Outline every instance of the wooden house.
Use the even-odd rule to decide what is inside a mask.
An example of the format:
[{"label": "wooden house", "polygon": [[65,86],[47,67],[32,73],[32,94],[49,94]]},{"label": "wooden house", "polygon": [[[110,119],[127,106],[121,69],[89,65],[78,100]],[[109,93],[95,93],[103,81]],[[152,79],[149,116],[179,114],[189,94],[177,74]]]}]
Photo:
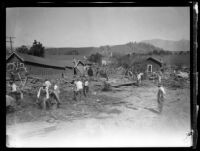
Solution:
[{"label": "wooden house", "polygon": [[56,60],[39,57],[30,55],[13,52],[10,56],[7,57],[6,62],[7,71],[13,70],[15,66],[15,68],[19,68],[24,66],[29,74],[33,75],[42,76],[48,78],[59,78],[63,76],[72,76],[73,74],[73,70],[72,72],[73,66],[72,60]]},{"label": "wooden house", "polygon": [[160,60],[152,57],[148,57],[150,58],[147,58],[145,62],[146,66],[146,71],[147,73],[151,73],[160,71],[163,65],[163,62]]}]

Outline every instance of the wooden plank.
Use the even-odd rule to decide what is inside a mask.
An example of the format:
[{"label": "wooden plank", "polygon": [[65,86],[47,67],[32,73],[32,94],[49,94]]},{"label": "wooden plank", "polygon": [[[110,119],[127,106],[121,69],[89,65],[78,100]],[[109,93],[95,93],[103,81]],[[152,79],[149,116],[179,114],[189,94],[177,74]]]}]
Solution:
[{"label": "wooden plank", "polygon": [[111,84],[110,83],[111,87],[116,87],[125,86],[129,86],[133,85],[137,83],[136,81],[127,83],[117,84]]}]

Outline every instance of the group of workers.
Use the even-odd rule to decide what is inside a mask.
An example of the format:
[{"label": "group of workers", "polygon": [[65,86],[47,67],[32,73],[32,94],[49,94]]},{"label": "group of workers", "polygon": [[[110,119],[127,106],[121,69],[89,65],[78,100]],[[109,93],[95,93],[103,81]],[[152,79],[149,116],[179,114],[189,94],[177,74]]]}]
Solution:
[{"label": "group of workers", "polygon": [[80,100],[81,100],[82,94],[82,92],[85,97],[88,95],[89,89],[89,79],[85,76],[82,77],[73,78],[75,79],[72,81],[73,86],[74,98],[75,101],[77,101],[77,96],[79,99]]},{"label": "group of workers", "polygon": [[46,104],[47,100],[51,97],[49,96],[52,96],[56,102],[57,106],[58,106],[58,108],[61,103],[60,98],[59,96],[60,92],[58,84],[58,82],[52,82],[52,85],[51,82],[47,79],[46,79],[42,86],[42,87],[39,88],[37,95],[37,102],[38,104],[41,100],[43,104],[43,108],[46,109]]},{"label": "group of workers", "polygon": [[[39,89],[37,95],[37,103],[42,102],[43,104],[43,108],[46,109],[46,104],[47,100],[51,97],[53,97],[56,102],[58,106],[58,108],[61,103],[61,101],[59,95],[60,93],[58,80],[56,83],[56,81],[51,83],[48,79],[46,79],[42,86]],[[83,99],[82,98],[82,94],[86,97],[88,96],[89,88],[89,80],[87,76],[84,76],[80,77],[74,77],[73,82],[72,80],[71,84],[73,87],[73,98],[75,101]],[[161,112],[162,112],[164,99],[164,94],[166,94],[166,93],[161,83],[161,74],[158,74],[158,90],[157,95],[158,111]],[[11,92],[10,95],[15,98],[15,99],[17,103],[20,101],[17,101],[21,98],[23,94],[17,86],[14,81],[11,81],[10,84],[11,88]],[[137,73],[137,82],[140,86],[143,73],[139,73],[138,75]]]},{"label": "group of workers", "polygon": [[[46,103],[49,98],[50,98],[50,93],[52,98],[53,97],[56,102],[58,106],[58,108],[61,103],[60,98],[59,96],[60,92],[58,83],[54,82],[53,86],[53,88],[51,83],[47,78],[46,80],[43,84],[42,87],[39,88],[37,95],[37,102],[42,99],[43,107],[45,110],[46,108]],[[89,81],[87,77],[85,76],[81,77],[74,78],[74,79],[70,84],[74,87],[72,87],[74,95],[74,100],[77,101],[77,99],[81,100],[82,94],[83,93],[85,97],[88,95],[89,89]]]}]

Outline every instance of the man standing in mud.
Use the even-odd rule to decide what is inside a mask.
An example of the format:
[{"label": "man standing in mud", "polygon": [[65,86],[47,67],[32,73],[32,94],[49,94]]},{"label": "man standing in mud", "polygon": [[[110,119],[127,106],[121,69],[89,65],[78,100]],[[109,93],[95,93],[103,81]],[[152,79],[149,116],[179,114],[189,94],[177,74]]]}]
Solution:
[{"label": "man standing in mud", "polygon": [[96,78],[99,74],[99,70],[100,70],[98,66],[96,69]]},{"label": "man standing in mud", "polygon": [[161,84],[158,84],[158,89],[157,98],[158,106],[158,110],[161,114],[163,108],[164,98],[164,94],[166,94],[165,90],[164,89]]},{"label": "man standing in mud", "polygon": [[141,83],[141,77],[143,74],[144,73],[140,73],[138,74],[137,75],[137,83],[139,87]]},{"label": "man standing in mud", "polygon": [[45,81],[46,88],[49,89],[51,87],[51,83],[47,78]]},{"label": "man standing in mud", "polygon": [[83,93],[85,97],[86,97],[89,91],[89,82],[87,78],[88,77],[84,77],[83,82]]},{"label": "man standing in mud", "polygon": [[55,81],[54,85],[54,89],[53,92],[55,95],[55,99],[57,103],[58,107],[59,107],[61,103],[59,95],[60,93],[59,87],[57,83]]},{"label": "man standing in mud", "polygon": [[78,79],[74,81],[74,100],[77,101],[77,97],[78,95],[81,101],[81,97],[83,89],[83,83],[80,79],[79,77]]},{"label": "man standing in mud", "polygon": [[12,73],[11,71],[10,76],[11,81],[15,81],[15,76],[13,72]]},{"label": "man standing in mud", "polygon": [[13,96],[11,97],[15,98],[17,104],[21,103],[18,101],[23,98],[21,98],[21,93],[18,86],[15,84],[15,81],[11,81],[10,84],[11,89],[10,96]]},{"label": "man standing in mud", "polygon": [[45,83],[44,83],[42,87],[40,87],[37,95],[37,102],[38,104],[38,99],[42,98],[41,99],[43,105],[43,109],[46,110],[46,103],[49,98],[49,91]]},{"label": "man standing in mud", "polygon": [[162,76],[161,70],[160,72],[158,72],[157,76],[158,74],[158,84],[161,84]]}]

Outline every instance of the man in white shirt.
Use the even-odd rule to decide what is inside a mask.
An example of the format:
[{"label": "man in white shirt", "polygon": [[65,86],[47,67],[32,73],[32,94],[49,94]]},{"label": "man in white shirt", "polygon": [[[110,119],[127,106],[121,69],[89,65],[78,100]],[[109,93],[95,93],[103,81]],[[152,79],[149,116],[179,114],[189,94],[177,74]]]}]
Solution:
[{"label": "man in white shirt", "polygon": [[166,93],[162,85],[160,84],[158,84],[158,89],[157,98],[158,106],[158,110],[161,114],[163,108],[164,98],[164,94],[166,94]]},{"label": "man in white shirt", "polygon": [[13,82],[11,86],[11,92],[17,92],[17,85]]},{"label": "man in white shirt", "polygon": [[81,93],[83,90],[83,84],[81,80],[80,79],[79,77],[76,82],[76,79],[74,82],[74,99],[77,100],[76,97],[79,95],[81,101],[81,97],[82,93]]},{"label": "man in white shirt", "polygon": [[21,97],[21,92],[19,92],[19,90],[17,86],[14,81],[11,81],[10,84],[11,90],[10,95],[15,99],[17,104],[21,103],[19,101]]},{"label": "man in white shirt", "polygon": [[141,77],[143,74],[144,73],[139,73],[137,76],[137,79],[138,87],[141,83]]},{"label": "man in white shirt", "polygon": [[51,86],[51,83],[47,78],[45,81],[45,84],[48,90]]}]

